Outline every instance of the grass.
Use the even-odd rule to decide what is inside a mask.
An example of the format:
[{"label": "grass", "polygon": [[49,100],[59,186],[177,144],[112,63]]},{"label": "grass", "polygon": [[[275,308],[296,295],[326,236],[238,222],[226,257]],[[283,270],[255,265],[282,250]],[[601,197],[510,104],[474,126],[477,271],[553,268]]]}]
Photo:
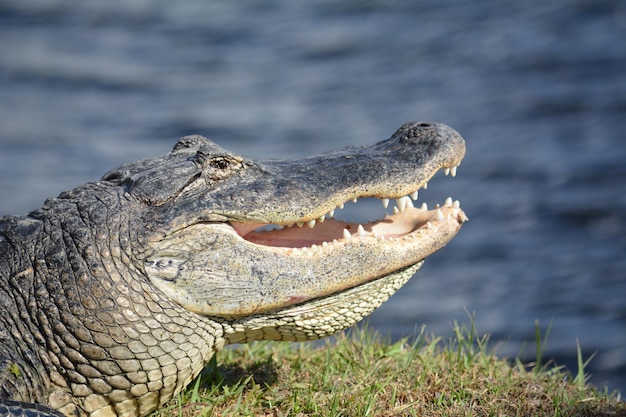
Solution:
[{"label": "grass", "polygon": [[579,348],[578,369],[575,375],[566,374],[562,368],[542,363],[542,351],[545,341],[537,326],[537,360],[532,364],[500,359],[488,348],[488,337],[478,335],[473,326],[469,328],[454,324],[455,337],[450,340],[425,336],[423,332],[410,343],[406,340],[392,343],[370,330],[357,328],[341,334],[320,348],[309,343],[295,344],[275,342],[261,342],[226,350],[218,354],[219,367],[214,360],[187,390],[169,403],[168,407],[158,412],[159,416],[361,416],[626,416],[626,403],[619,402],[619,395],[586,384],[584,368],[589,361],[584,361]]}]

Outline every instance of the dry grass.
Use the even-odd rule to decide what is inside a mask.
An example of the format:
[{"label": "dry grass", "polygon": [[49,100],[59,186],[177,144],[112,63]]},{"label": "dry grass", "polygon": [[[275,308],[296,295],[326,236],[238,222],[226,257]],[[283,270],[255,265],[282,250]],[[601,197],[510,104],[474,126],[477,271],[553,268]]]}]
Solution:
[{"label": "dry grass", "polygon": [[626,416],[626,405],[615,395],[585,384],[582,358],[577,376],[565,375],[559,367],[525,366],[518,361],[512,364],[488,352],[487,337],[478,338],[474,330],[456,326],[454,340],[445,341],[420,335],[412,345],[403,340],[392,344],[370,331],[356,329],[317,349],[310,344],[295,344],[264,342],[227,350],[219,354],[220,365],[210,364],[190,390],[171,402],[169,408],[161,411],[160,416],[439,416]]}]

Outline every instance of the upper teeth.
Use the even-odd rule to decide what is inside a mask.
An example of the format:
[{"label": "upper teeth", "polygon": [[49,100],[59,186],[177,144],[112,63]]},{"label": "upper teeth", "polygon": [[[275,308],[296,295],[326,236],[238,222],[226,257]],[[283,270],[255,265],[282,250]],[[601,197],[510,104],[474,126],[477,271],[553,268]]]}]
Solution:
[{"label": "upper teeth", "polygon": [[[401,212],[405,211],[408,208],[413,208],[414,206],[411,200],[416,201],[418,198],[418,190],[413,191],[413,192],[406,196],[395,199],[396,203],[396,207],[393,208],[394,213]],[[448,168],[444,168],[444,174],[447,175],[456,176],[457,170],[458,165]],[[381,202],[384,208],[388,208],[390,200],[389,198],[380,198]],[[335,209],[329,211],[326,216],[333,218],[335,213]],[[423,189],[427,189],[429,183],[425,182],[422,186]],[[342,203],[337,206],[338,209],[344,209],[344,203]],[[357,202],[358,198],[354,198],[351,200],[355,203]],[[323,215],[318,221],[323,221],[324,217]],[[426,209],[423,204],[421,209]]]},{"label": "upper teeth", "polygon": [[407,202],[407,197],[402,197],[398,199],[396,199],[396,203],[398,208],[400,212],[403,212],[405,209],[407,205],[406,200]]},{"label": "upper teeth", "polygon": [[444,175],[450,175],[453,177],[455,177],[457,172],[458,165],[448,168],[444,168]]},{"label": "upper teeth", "polygon": [[[400,213],[410,208],[414,208],[413,201],[418,200],[418,189],[408,195],[395,199],[396,205],[393,209],[394,214]],[[310,228],[314,228],[317,222],[323,222],[327,216],[333,218],[335,213],[335,209],[329,211],[326,215],[323,215],[318,218],[304,222],[297,222],[296,225],[301,228],[305,223]],[[443,206],[452,208],[456,210],[460,208],[459,200],[453,201],[449,196],[445,201]],[[458,165],[452,167],[443,169],[445,175],[456,176]],[[368,235],[363,226],[359,224],[357,228],[356,236],[364,236]],[[439,209],[440,205],[436,205],[437,210],[436,217],[437,221],[443,221],[444,217],[443,212]],[[384,208],[388,208],[390,200],[389,198],[380,198],[381,202]],[[346,229],[343,230],[343,239],[350,239],[353,235]],[[421,203],[421,210],[428,210],[427,203]],[[344,203],[342,203],[337,206],[338,209],[344,209]],[[422,186],[423,189],[427,189],[428,184],[426,181]],[[352,200],[355,204],[359,198],[353,198]],[[429,227],[432,227],[429,222]]]}]

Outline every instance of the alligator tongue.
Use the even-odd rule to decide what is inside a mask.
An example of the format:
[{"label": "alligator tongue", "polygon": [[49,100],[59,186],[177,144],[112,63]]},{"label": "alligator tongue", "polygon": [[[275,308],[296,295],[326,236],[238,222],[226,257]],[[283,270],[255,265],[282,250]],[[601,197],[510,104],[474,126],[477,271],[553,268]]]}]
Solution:
[{"label": "alligator tongue", "polygon": [[403,211],[378,221],[362,224],[363,230],[358,231],[358,224],[329,219],[323,222],[317,222],[313,228],[309,228],[306,224],[301,227],[286,227],[281,229],[253,231],[265,225],[236,222],[231,222],[232,226],[240,236],[249,242],[267,246],[286,247],[307,247],[314,244],[318,245],[335,240],[339,240],[345,237],[344,229],[352,235],[373,236],[388,239],[401,237],[410,233],[424,225],[430,220],[436,217],[436,213],[416,208],[408,208]]}]

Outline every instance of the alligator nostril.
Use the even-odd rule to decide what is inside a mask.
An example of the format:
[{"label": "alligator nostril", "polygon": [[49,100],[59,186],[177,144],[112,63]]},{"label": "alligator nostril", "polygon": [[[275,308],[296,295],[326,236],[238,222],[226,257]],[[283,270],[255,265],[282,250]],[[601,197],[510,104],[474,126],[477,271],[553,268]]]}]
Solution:
[{"label": "alligator nostril", "polygon": [[430,123],[425,122],[420,122],[417,126],[417,127],[421,127],[425,128],[430,127],[433,125]]}]

